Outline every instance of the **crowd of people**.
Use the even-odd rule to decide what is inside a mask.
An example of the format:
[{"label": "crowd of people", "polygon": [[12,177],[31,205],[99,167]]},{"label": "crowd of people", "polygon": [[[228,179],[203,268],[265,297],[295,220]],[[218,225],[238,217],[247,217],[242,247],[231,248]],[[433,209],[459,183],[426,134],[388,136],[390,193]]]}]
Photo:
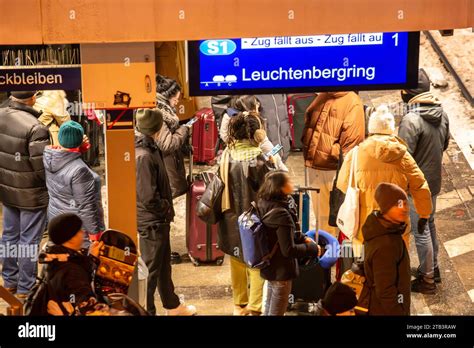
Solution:
[{"label": "crowd of people", "polygon": [[[358,304],[370,315],[410,315],[410,291],[433,294],[441,279],[438,261],[438,245],[435,223],[436,198],[441,188],[442,155],[449,143],[449,122],[440,102],[430,91],[430,80],[420,68],[418,88],[400,92],[406,109],[397,132],[394,117],[389,107],[366,108],[356,92],[320,92],[307,109],[302,137],[304,164],[307,168],[310,186],[318,188],[319,205],[313,204],[319,227],[337,237],[342,232],[329,224],[330,194],[336,185],[343,193],[349,189],[352,169],[355,185],[359,189],[358,230],[351,238],[351,244],[363,246],[364,253],[356,257],[366,279]],[[325,250],[302,232],[293,195],[295,188],[286,163],[290,144],[289,122],[281,119],[285,111],[279,107],[278,95],[243,95],[232,97],[220,119],[219,134],[225,148],[220,156],[217,174],[225,185],[219,204],[222,217],[218,223],[218,246],[229,258],[234,315],[283,315],[287,308],[293,280],[299,276],[299,258],[319,258]],[[97,262],[100,236],[105,230],[100,178],[81,158],[90,145],[82,126],[50,105],[53,101],[38,103],[37,92],[12,92],[8,101],[0,110],[0,201],[3,207],[2,244],[8,249],[31,245],[38,248],[44,233],[48,229],[50,250],[71,255],[67,267],[50,266],[65,273],[52,281],[58,295],[47,309],[48,314],[58,313],[71,314],[75,309],[64,311],[68,292],[85,301],[95,295],[91,282]],[[135,111],[135,150],[137,190],[137,227],[141,257],[148,268],[146,311],[156,315],[154,294],[158,290],[163,307],[168,315],[193,315],[198,312],[194,306],[183,303],[175,291],[172,277],[170,227],[175,215],[173,199],[188,192],[189,184],[185,168],[185,158],[189,153],[190,125],[180,125],[176,110],[182,88],[175,80],[157,76],[157,108]],[[267,233],[269,245],[276,246],[267,267],[258,270],[244,263],[238,219],[254,202],[257,206]],[[4,288],[24,300],[36,283],[37,259],[2,255],[2,274]],[[357,304],[341,283],[336,281],[320,303],[320,315],[334,315],[343,302]],[[414,237],[420,265],[412,269],[408,251],[410,230]],[[283,146],[283,151],[272,156],[266,155],[278,144]],[[65,97],[60,92],[44,94],[60,98]]]}]

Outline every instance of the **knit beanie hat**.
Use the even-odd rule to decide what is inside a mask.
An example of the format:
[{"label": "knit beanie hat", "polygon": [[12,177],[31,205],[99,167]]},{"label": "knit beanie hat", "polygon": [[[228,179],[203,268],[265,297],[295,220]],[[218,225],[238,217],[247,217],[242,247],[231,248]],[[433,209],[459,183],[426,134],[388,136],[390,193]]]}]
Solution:
[{"label": "knit beanie hat", "polygon": [[160,130],[163,124],[163,116],[160,110],[156,109],[138,109],[135,114],[136,123],[136,127],[139,132],[145,135],[151,136],[156,133]]},{"label": "knit beanie hat", "polygon": [[410,99],[420,94],[430,91],[430,87],[431,83],[428,75],[424,69],[420,68],[419,70],[418,77],[418,83],[417,88],[413,89],[403,90],[403,94],[407,95],[406,99]]},{"label": "knit beanie hat", "polygon": [[324,297],[321,301],[324,309],[332,315],[340,314],[353,308],[357,305],[357,300],[355,292],[352,288],[345,284],[338,282],[334,282],[328,289]]},{"label": "knit beanie hat", "polygon": [[60,126],[58,137],[59,144],[63,147],[69,149],[80,147],[83,142],[84,130],[82,126],[78,122],[72,121],[67,121]]},{"label": "knit beanie hat", "polygon": [[393,114],[391,113],[386,105],[381,105],[370,115],[368,127],[369,134],[382,134],[391,135],[395,133],[395,122]]},{"label": "knit beanie hat", "polygon": [[387,212],[391,208],[398,205],[400,200],[407,201],[408,199],[406,192],[398,186],[394,184],[383,182],[378,185],[375,191],[375,200],[379,206],[382,214]]},{"label": "knit beanie hat", "polygon": [[36,94],[36,91],[12,91],[11,94],[14,98],[22,100],[24,99],[28,99],[32,97]]},{"label": "knit beanie hat", "polygon": [[48,232],[50,240],[56,245],[60,245],[68,241],[73,237],[81,230],[82,226],[82,222],[80,218],[75,214],[71,213],[65,213],[55,217],[51,219],[48,225]]}]

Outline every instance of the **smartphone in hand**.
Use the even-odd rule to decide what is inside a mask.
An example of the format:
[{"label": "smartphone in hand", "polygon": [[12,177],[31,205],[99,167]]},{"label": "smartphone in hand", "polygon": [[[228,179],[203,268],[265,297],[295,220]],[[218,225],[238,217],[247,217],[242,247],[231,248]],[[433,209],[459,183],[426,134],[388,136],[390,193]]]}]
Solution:
[{"label": "smartphone in hand", "polygon": [[189,127],[191,127],[194,123],[198,121],[199,119],[198,117],[194,117],[188,121],[185,125]]},{"label": "smartphone in hand", "polygon": [[273,147],[271,151],[270,151],[264,155],[267,160],[271,157],[273,157],[280,152],[283,148],[283,146],[281,144],[277,144],[277,145]]}]

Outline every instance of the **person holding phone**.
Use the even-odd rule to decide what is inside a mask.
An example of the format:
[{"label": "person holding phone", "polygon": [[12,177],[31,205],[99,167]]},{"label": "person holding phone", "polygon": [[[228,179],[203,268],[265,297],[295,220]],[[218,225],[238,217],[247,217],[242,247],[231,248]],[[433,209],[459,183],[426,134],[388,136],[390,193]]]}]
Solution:
[{"label": "person holding phone", "polygon": [[157,84],[157,108],[163,116],[163,124],[160,136],[156,141],[157,144],[164,156],[164,160],[170,183],[173,198],[179,197],[188,191],[188,184],[184,161],[185,156],[189,155],[190,151],[189,146],[190,124],[180,125],[176,110],[176,107],[179,102],[181,91],[181,86],[174,80],[157,74],[156,80]]}]

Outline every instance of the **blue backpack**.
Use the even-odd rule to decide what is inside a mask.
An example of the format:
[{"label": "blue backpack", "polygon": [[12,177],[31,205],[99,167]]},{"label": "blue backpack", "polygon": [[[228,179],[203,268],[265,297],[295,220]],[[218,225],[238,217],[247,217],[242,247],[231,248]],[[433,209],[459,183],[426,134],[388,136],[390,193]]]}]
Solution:
[{"label": "blue backpack", "polygon": [[262,269],[270,265],[270,260],[278,249],[278,242],[270,249],[266,228],[262,221],[275,210],[284,208],[276,208],[272,209],[260,218],[256,204],[253,201],[250,208],[245,212],[239,216],[238,221],[239,230],[242,247],[243,260],[249,268]]}]

